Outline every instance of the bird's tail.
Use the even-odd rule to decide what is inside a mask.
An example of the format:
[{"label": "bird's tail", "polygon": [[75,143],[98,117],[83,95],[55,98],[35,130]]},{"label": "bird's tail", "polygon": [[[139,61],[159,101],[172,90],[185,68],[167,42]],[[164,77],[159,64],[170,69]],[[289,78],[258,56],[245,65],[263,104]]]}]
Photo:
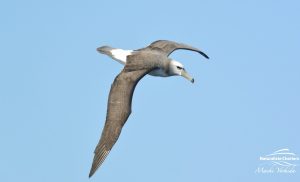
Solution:
[{"label": "bird's tail", "polygon": [[125,65],[127,60],[127,56],[132,54],[133,51],[131,50],[125,50],[109,47],[111,46],[104,46],[97,48],[97,51],[103,54],[107,55],[113,59],[124,65]]},{"label": "bird's tail", "polygon": [[112,55],[111,51],[114,49],[116,49],[109,46],[100,46],[102,47],[99,47],[98,46],[97,51],[103,54],[105,54],[111,57]]}]

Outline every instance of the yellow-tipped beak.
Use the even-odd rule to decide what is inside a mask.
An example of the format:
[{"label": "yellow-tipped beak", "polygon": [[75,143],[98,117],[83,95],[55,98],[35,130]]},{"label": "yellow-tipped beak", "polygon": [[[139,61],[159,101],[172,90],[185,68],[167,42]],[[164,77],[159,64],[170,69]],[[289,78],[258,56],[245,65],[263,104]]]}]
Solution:
[{"label": "yellow-tipped beak", "polygon": [[193,78],[184,70],[182,70],[181,75],[182,76],[193,83],[194,83],[194,78]]}]

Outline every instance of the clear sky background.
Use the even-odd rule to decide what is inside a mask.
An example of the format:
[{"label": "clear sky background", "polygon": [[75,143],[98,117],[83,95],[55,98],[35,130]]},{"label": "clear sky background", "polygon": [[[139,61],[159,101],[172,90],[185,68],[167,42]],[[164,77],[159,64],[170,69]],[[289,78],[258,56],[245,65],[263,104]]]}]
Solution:
[{"label": "clear sky background", "polygon": [[[299,130],[300,86],[300,3],[296,0],[215,1],[207,0],[163,1],[159,0],[143,1],[134,0],[122,1],[97,1],[55,0],[49,1],[27,0],[13,0],[0,2],[0,20],[1,24],[0,37],[0,112],[0,182],[51,182],[118,181],[138,182],[169,181],[175,182],[184,181],[228,182],[239,181],[249,182],[284,181],[295,182],[300,180],[300,166],[295,174],[254,174],[255,169],[260,165],[259,157],[286,147],[300,156]],[[180,51],[174,52],[171,57],[183,63],[195,80],[195,85],[180,77],[161,78],[146,76],[137,86],[133,100],[133,112],[126,124],[119,140],[103,165],[90,180],[88,176],[92,161],[94,149],[99,139],[106,116],[107,99],[111,83],[122,68],[120,64],[109,58],[96,52],[97,47],[104,45],[127,49],[135,49],[143,47],[158,39],[166,39],[186,43],[202,49],[212,58],[208,61],[194,52]]]}]

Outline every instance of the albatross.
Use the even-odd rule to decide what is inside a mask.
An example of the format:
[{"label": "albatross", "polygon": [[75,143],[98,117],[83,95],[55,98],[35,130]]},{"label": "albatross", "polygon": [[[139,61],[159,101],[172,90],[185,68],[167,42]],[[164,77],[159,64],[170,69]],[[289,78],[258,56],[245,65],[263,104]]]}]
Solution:
[{"label": "albatross", "polygon": [[194,47],[184,44],[166,40],[159,40],[152,43],[147,47],[135,50],[125,50],[109,47],[111,46],[104,46],[97,48],[97,51],[108,56],[124,65],[123,69],[116,77],[111,87],[108,100],[106,120],[101,137],[94,151],[94,156],[92,166],[89,174],[89,178],[93,175],[103,162],[120,136],[121,131],[131,112],[132,97],[137,83],[147,74],[154,76],[166,77],[173,76],[182,76],[194,84],[194,79],[187,72],[181,63],[170,58],[169,55],[176,50],[181,49],[198,52],[207,59],[210,59],[204,52]]}]

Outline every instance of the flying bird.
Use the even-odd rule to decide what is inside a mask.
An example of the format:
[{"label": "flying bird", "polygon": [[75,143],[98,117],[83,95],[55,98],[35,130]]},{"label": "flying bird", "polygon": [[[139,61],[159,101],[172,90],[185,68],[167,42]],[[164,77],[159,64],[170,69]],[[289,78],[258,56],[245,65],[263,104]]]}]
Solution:
[{"label": "flying bird", "polygon": [[159,40],[152,43],[147,47],[136,50],[125,50],[109,47],[111,46],[104,46],[97,48],[97,51],[108,56],[122,64],[125,65],[122,71],[115,78],[110,90],[108,101],[106,120],[102,134],[99,142],[95,149],[93,163],[89,175],[90,178],[104,161],[107,156],[116,142],[126,121],[131,113],[131,106],[133,93],[136,86],[140,79],[141,79],[148,74],[154,76],[166,77],[173,76],[182,76],[194,84],[194,79],[188,74],[183,65],[183,64],[168,57],[174,50],[181,49],[188,50],[197,52],[209,60],[209,58],[205,53],[198,49],[188,45],[166,40]]}]

